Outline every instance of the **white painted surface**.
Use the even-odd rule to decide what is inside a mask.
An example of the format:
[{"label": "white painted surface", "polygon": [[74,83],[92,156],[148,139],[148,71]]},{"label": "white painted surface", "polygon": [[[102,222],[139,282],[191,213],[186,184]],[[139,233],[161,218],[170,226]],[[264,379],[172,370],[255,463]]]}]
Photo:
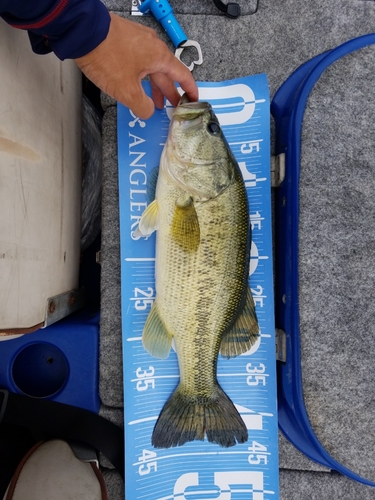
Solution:
[{"label": "white painted surface", "polygon": [[27,33],[10,27],[0,19],[0,332],[9,329],[29,328],[44,321],[47,298],[77,287],[78,279],[80,232],[81,153],[81,75],[72,61],[59,61],[54,55],[38,56],[32,52]]}]

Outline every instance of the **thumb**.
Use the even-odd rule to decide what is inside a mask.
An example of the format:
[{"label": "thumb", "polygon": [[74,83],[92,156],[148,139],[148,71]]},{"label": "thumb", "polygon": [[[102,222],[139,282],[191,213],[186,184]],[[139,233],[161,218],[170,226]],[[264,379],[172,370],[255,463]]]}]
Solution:
[{"label": "thumb", "polygon": [[154,112],[155,107],[152,99],[146,95],[144,91],[142,86],[139,84],[137,91],[133,93],[127,93],[126,98],[127,96],[125,105],[129,107],[134,114],[138,117],[142,119],[147,119],[151,117]]}]

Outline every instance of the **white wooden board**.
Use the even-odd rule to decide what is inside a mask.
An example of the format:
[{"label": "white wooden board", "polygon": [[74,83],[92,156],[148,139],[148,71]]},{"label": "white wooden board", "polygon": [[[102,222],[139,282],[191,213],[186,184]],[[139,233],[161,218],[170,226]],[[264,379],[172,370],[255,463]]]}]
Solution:
[{"label": "white wooden board", "polygon": [[38,56],[32,52],[27,33],[10,27],[0,19],[0,334],[3,330],[32,328],[44,321],[47,298],[75,288],[78,283],[80,228],[81,156],[81,83],[80,73],[72,61],[59,61],[55,55]]}]

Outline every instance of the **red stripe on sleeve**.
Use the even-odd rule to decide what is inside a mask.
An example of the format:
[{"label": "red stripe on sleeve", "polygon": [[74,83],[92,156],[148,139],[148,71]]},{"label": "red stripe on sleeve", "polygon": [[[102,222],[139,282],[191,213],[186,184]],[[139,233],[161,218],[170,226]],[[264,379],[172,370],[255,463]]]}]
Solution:
[{"label": "red stripe on sleeve", "polygon": [[57,18],[62,12],[65,8],[69,2],[69,0],[60,0],[58,4],[51,12],[38,22],[29,24],[11,24],[14,28],[25,29],[37,29],[42,28]]}]

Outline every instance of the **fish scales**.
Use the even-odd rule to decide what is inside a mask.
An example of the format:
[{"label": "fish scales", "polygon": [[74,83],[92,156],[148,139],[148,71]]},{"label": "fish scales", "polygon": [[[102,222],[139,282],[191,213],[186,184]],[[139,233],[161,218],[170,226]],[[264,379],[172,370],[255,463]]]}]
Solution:
[{"label": "fish scales", "polygon": [[155,273],[156,283],[156,298],[143,330],[143,343],[146,350],[156,357],[167,358],[174,337],[180,372],[179,385],[163,407],[153,432],[152,442],[155,447],[169,447],[183,444],[188,441],[205,438],[226,447],[247,440],[247,429],[232,402],[218,384],[216,373],[219,350],[226,357],[236,356],[249,349],[256,340],[259,332],[253,299],[248,287],[249,264],[251,236],[247,197],[239,167],[222,133],[217,119],[208,103],[181,103],[174,112],[167,141],[162,155],[155,199],[142,215],[137,235],[147,235],[157,228]]},{"label": "fish scales", "polygon": [[[248,213],[246,196],[241,182],[235,182],[217,199],[208,202],[197,204],[196,209],[200,230],[200,244],[197,252],[192,254],[183,250],[170,234],[171,219],[175,203],[182,193],[169,182],[164,182],[156,197],[166,200],[165,206],[160,207],[160,217],[170,218],[160,226],[156,251],[156,283],[158,308],[168,330],[174,332],[177,353],[192,352],[190,357],[179,355],[180,383],[186,393],[204,395],[211,391],[216,377],[216,363],[222,334],[230,325],[238,308],[248,276],[248,221]],[[237,204],[236,211],[231,207]]]}]

